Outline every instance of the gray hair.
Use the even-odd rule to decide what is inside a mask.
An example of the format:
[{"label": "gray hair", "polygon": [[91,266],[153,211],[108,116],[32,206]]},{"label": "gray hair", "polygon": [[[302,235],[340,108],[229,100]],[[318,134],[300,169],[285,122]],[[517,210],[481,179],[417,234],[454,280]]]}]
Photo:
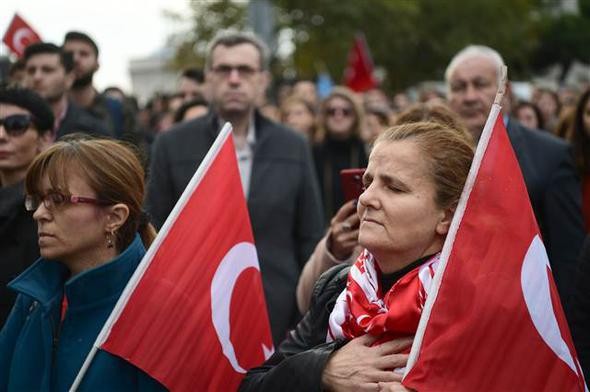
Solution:
[{"label": "gray hair", "polygon": [[270,52],[268,47],[257,35],[250,31],[224,30],[220,30],[209,43],[207,47],[207,53],[205,66],[207,70],[211,70],[212,53],[215,48],[220,45],[223,46],[230,47],[242,44],[251,44],[258,50],[260,57],[260,64],[261,70],[268,70],[270,59]]},{"label": "gray hair", "polygon": [[501,69],[505,64],[501,55],[495,50],[487,46],[479,45],[469,45],[457,53],[452,59],[446,69],[445,74],[445,80],[448,87],[451,75],[459,64],[470,58],[477,57],[485,57],[492,61],[496,67],[497,81],[498,85],[500,85],[501,80]]}]

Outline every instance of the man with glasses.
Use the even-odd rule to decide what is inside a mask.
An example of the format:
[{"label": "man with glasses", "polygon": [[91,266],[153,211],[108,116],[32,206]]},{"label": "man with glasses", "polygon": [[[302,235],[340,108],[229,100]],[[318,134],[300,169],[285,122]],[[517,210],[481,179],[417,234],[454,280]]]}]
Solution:
[{"label": "man with glasses", "polygon": [[3,325],[16,297],[5,285],[39,257],[39,248],[37,242],[37,228],[30,212],[25,211],[24,200],[24,179],[29,166],[36,156],[51,143],[51,135],[54,119],[51,109],[45,101],[33,91],[15,86],[1,85],[0,90],[0,325]]},{"label": "man with glasses", "polygon": [[158,138],[154,144],[148,189],[147,206],[157,226],[162,225],[211,145],[225,120],[231,122],[242,184],[247,201],[259,258],[274,344],[283,340],[288,329],[293,326],[299,317],[296,305],[295,290],[300,271],[322,234],[322,214],[318,186],[314,175],[309,147],[302,136],[261,116],[256,109],[256,102],[264,94],[269,82],[267,47],[253,34],[237,32],[222,32],[215,37],[209,46],[205,72],[208,95],[212,108],[208,115],[180,124]]}]

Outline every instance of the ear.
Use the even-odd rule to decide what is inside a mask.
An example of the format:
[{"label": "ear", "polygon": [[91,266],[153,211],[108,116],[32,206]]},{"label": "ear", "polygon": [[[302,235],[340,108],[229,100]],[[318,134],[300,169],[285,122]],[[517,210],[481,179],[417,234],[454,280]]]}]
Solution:
[{"label": "ear", "polygon": [[105,230],[108,232],[113,232],[117,230],[125,223],[129,216],[129,209],[127,205],[122,203],[119,203],[112,206],[107,207],[107,213]]},{"label": "ear", "polygon": [[261,72],[260,77],[260,82],[259,86],[261,94],[264,95],[264,94],[267,90],[272,78],[270,72],[265,70],[266,71]]},{"label": "ear", "polygon": [[52,131],[47,131],[42,134],[39,137],[37,141],[37,151],[38,153],[42,152],[50,146],[53,142],[53,136]]},{"label": "ear", "polygon": [[436,227],[436,233],[443,236],[447,234],[449,230],[451,222],[453,218],[455,210],[455,207],[451,208],[448,208],[444,210],[441,211],[441,216],[439,221]]}]

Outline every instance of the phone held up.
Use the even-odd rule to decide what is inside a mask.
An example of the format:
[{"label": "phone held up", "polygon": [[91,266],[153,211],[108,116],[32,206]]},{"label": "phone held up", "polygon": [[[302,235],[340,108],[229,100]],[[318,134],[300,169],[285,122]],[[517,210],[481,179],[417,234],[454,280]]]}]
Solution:
[{"label": "phone held up", "polygon": [[362,177],[365,171],[365,168],[354,168],[350,169],[345,169],[340,171],[340,176],[341,184],[344,196],[344,201],[347,202],[354,199],[358,199],[362,193],[364,189],[362,181]]}]

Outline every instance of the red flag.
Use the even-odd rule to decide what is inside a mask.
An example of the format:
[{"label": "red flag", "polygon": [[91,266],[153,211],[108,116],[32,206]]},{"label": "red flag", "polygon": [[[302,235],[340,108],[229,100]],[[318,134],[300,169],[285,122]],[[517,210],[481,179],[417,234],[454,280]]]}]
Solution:
[{"label": "red flag", "polygon": [[344,77],[344,84],[354,91],[361,92],[369,90],[377,87],[377,82],[373,75],[374,68],[367,44],[363,36],[359,34],[355,37],[353,46],[348,55],[347,68],[346,66]]},{"label": "red flag", "polygon": [[422,316],[403,385],[421,391],[585,391],[584,380],[552,276],[547,256],[530,203],[524,181],[505,129],[499,106],[494,105],[480,141],[476,155],[441,257],[441,261]]},{"label": "red flag", "polygon": [[272,352],[272,341],[253,236],[239,174],[230,125],[226,124],[177,204],[127,287],[114,311],[98,339],[96,346],[127,360],[143,370],[171,390],[236,390],[247,369],[261,364]]},{"label": "red flag", "polygon": [[16,13],[15,14],[2,40],[9,49],[19,57],[21,57],[24,53],[25,48],[30,44],[41,41],[40,37],[27,22]]}]

